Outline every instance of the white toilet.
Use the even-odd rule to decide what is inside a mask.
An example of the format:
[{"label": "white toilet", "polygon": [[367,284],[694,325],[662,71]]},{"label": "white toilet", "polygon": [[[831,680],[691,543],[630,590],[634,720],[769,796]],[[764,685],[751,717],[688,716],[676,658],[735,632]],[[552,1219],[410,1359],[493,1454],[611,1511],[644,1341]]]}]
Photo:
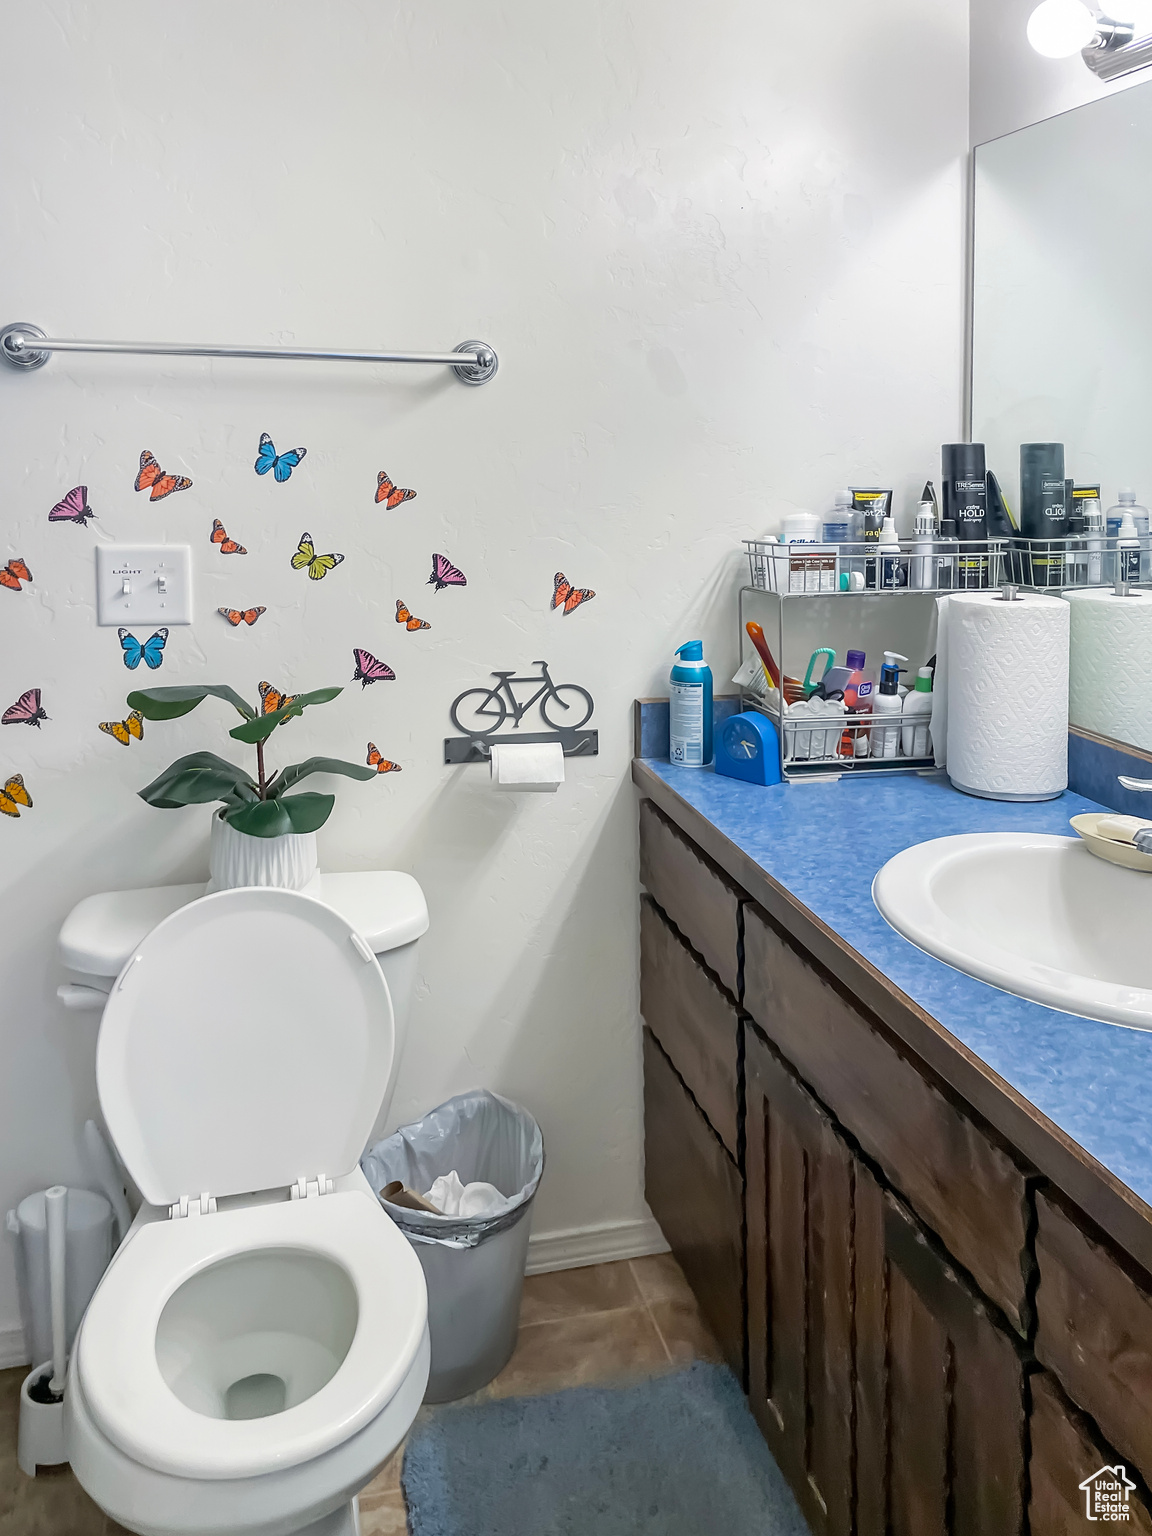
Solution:
[{"label": "white toilet", "polygon": [[[357,1529],[355,1498],[406,1434],[423,1398],[429,1363],[425,1286],[419,1262],[364,1180],[358,1159],[390,1095],[401,1046],[392,996],[374,948],[387,952],[380,932],[368,939],[331,904],[286,890],[246,889],[217,893],[178,907],[136,944],[107,995],[97,1045],[97,1086],[108,1130],[146,1202],[93,1297],[74,1346],[65,1401],[69,1456],[80,1483],[114,1520],[143,1536],[351,1536]],[[428,925],[422,894],[412,877],[390,875],[412,887],[391,889],[395,934],[409,985],[415,941]],[[87,960],[80,904],[71,923],[72,973],[96,974]]]}]

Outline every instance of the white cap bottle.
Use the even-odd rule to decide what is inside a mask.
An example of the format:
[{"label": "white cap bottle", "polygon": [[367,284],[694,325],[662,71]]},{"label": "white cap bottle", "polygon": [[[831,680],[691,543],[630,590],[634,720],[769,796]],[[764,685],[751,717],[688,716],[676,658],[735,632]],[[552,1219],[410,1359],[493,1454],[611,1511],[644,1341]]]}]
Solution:
[{"label": "white cap bottle", "polygon": [[929,719],[933,709],[932,690],[933,673],[929,667],[921,667],[917,675],[913,690],[904,697],[902,712],[901,747],[904,757],[925,758],[930,755],[932,748],[929,726]]}]

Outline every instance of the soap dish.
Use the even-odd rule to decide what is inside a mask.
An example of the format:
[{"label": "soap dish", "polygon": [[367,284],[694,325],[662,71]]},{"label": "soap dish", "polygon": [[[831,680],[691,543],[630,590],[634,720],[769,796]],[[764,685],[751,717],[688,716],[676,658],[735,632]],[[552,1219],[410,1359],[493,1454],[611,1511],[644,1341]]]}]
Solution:
[{"label": "soap dish", "polygon": [[1131,841],[1118,840],[1114,832],[1111,836],[1101,834],[1101,824],[1111,824],[1114,829],[1117,823],[1128,821],[1141,825],[1136,818],[1125,818],[1113,813],[1084,813],[1071,818],[1070,824],[1092,854],[1109,862],[1128,868],[1152,873],[1152,854],[1143,853],[1134,847]]}]

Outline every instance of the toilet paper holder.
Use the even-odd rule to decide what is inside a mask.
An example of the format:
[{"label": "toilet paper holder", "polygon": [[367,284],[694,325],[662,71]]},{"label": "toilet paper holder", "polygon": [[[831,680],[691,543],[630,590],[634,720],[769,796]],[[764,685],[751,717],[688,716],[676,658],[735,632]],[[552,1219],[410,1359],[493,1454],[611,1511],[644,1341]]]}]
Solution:
[{"label": "toilet paper holder", "polygon": [[556,741],[560,743],[565,757],[585,757],[598,755],[598,730],[563,729],[542,733],[508,734],[497,736],[465,736],[444,738],[444,762],[447,766],[490,762],[492,744],[536,744]]}]

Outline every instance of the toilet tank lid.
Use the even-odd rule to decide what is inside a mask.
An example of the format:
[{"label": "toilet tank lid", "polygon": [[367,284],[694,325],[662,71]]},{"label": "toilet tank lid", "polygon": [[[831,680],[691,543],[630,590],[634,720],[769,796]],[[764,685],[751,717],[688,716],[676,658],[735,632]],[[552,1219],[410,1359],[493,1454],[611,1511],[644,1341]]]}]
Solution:
[{"label": "toilet tank lid", "polygon": [[[69,913],[59,933],[60,962],[73,973],[107,979],[116,977],[142,938],[173,912],[204,895],[203,883],[98,893],[84,899]],[[419,939],[429,928],[429,915],[423,891],[412,875],[399,871],[366,871],[321,875],[316,896],[342,915],[366,940],[375,953],[381,954]]]},{"label": "toilet tank lid", "polygon": [[166,1206],[203,1192],[219,1197],[289,1186],[301,1178],[339,1177],[354,1169],[391,1081],[395,1052],[394,1016],[387,984],[372,950],[349,922],[326,903],[290,891],[247,888],[207,896],[175,911],[139,943],[114,986],[101,1019],[95,1071],[101,1107],[119,1153],[147,1202]]}]

